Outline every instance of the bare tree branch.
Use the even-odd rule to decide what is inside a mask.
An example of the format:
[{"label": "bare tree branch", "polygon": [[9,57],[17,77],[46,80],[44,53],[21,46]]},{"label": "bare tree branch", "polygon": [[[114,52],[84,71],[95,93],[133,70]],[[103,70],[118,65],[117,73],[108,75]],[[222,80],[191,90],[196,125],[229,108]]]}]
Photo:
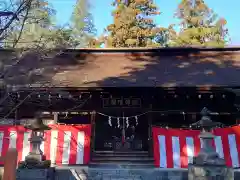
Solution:
[{"label": "bare tree branch", "polygon": [[7,30],[14,21],[18,19],[18,15],[28,8],[30,6],[28,6],[30,2],[31,4],[32,0],[24,0],[19,6],[14,14],[4,26],[4,27],[0,29],[0,40],[4,39],[4,37],[2,37],[2,34],[5,33],[3,32]]},{"label": "bare tree branch", "polygon": [[28,4],[27,5],[27,10],[22,23],[21,26],[21,28],[19,34],[17,38],[13,44],[13,46],[11,47],[15,48],[21,37],[24,27],[26,21],[28,17],[29,11],[31,7],[32,0],[30,0]]},{"label": "bare tree branch", "polygon": [[[4,89],[8,92],[16,91],[16,89],[14,90],[15,85],[18,85],[18,81],[14,82],[16,78],[17,80],[19,76],[24,76],[23,79],[26,78],[29,83],[34,82],[32,83],[38,82],[34,79],[35,75],[35,70],[39,68],[39,66],[28,68],[26,64],[26,69],[23,74],[18,74],[18,71],[14,71],[17,69],[16,66],[23,67],[25,68],[24,64],[24,60],[30,57],[34,54],[35,61],[41,61],[41,59],[52,58],[61,53],[66,46],[61,46],[61,43],[55,43],[54,37],[49,37],[53,35],[51,34],[46,36],[42,33],[37,39],[37,41],[32,41],[30,46],[27,45],[26,47],[19,49],[15,49],[21,40],[26,22],[30,19],[35,18],[30,16],[32,7],[35,1],[31,0],[22,0],[20,4],[11,1],[11,6],[17,11],[13,11],[13,16],[9,19],[6,22],[0,30],[0,41],[4,41],[4,43],[8,42],[8,32],[12,33],[16,28],[17,36],[12,42],[13,43],[11,46],[13,49],[14,53],[13,57],[9,58],[3,57],[0,61],[0,65],[2,62],[4,68],[1,69],[1,64],[0,67],[0,79],[3,83],[3,86],[0,85],[0,89]],[[0,97],[0,105],[7,101],[8,93],[7,93],[2,97]],[[48,41],[54,41],[53,46],[50,48],[46,46]],[[52,86],[51,82],[49,83],[44,81],[41,86]],[[16,23],[17,27],[12,29],[19,17],[20,21],[21,19],[21,23]],[[57,33],[63,31],[64,27],[60,28],[57,28]],[[58,49],[56,50],[56,46]]]}]

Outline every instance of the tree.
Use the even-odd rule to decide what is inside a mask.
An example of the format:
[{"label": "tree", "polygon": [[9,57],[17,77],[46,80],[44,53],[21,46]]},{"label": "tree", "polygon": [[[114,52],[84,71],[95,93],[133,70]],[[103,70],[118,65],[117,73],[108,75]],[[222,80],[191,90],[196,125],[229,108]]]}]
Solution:
[{"label": "tree", "polygon": [[164,44],[164,42],[161,42],[159,38],[157,43],[156,38],[162,35],[167,29],[165,28],[157,27],[152,18],[152,17],[160,14],[158,7],[154,4],[153,0],[115,0],[112,5],[116,8],[112,13],[114,20],[113,24],[110,24],[106,29],[107,36],[103,40],[105,44],[109,47],[157,47],[161,46],[161,43]]},{"label": "tree", "polygon": [[52,40],[51,42],[49,38],[51,35],[52,37],[55,32],[53,26],[53,20],[55,13],[55,11],[49,4],[46,0],[31,0],[31,1],[28,5],[29,7],[27,11],[23,15],[19,17],[19,21],[15,21],[11,30],[12,31],[8,33],[8,37],[5,40],[5,46],[7,47],[18,48],[25,48],[25,47],[29,48],[34,46],[37,44],[39,47],[39,44],[45,45],[47,47],[52,45]]},{"label": "tree", "polygon": [[94,25],[93,18],[92,14],[89,12],[90,8],[90,4],[89,4],[88,0],[77,0],[77,1],[72,14],[70,27],[72,35],[72,39],[74,39],[74,47],[81,48],[88,46],[91,40],[96,34],[96,29]]},{"label": "tree", "polygon": [[[1,84],[0,89],[4,88],[9,85],[9,78],[12,80],[20,76],[20,74],[16,74],[18,68],[23,68],[25,66],[23,61],[27,59],[33,59],[32,63],[31,68],[26,67],[20,71],[22,71],[21,76],[23,76],[27,79],[31,79],[36,73],[36,69],[40,69],[37,66],[42,59],[54,57],[62,52],[68,45],[67,43],[71,43],[71,33],[66,29],[54,26],[53,20],[55,11],[51,7],[46,0],[12,0],[10,5],[8,11],[12,12],[13,16],[11,16],[1,21],[0,37],[1,39],[2,48],[12,48],[12,51],[6,51],[6,56],[1,54],[0,61],[0,80]],[[45,69],[49,69],[49,67],[45,66],[41,68],[41,72],[45,73]],[[34,63],[36,66],[33,66]]]},{"label": "tree", "polygon": [[220,18],[214,13],[212,9],[209,8],[203,0],[182,0],[178,7],[176,14],[176,17],[181,20],[180,27],[180,31],[178,35],[172,41],[171,45],[176,46],[194,46],[215,47],[223,47],[227,43],[228,31],[225,27],[227,22],[224,18]]},{"label": "tree", "polygon": [[[19,21],[19,16],[24,16],[29,10],[32,0],[19,1],[15,0],[17,1],[11,1],[11,5],[6,8],[5,11],[9,13],[9,15],[1,17],[0,22],[0,34],[1,48],[5,47],[4,46],[5,41],[9,36],[9,35],[12,31],[14,27],[14,24]],[[8,61],[14,59],[14,56],[12,56],[8,54],[7,57],[1,56],[0,61],[0,89],[2,89],[6,87],[5,80],[5,74],[6,70],[5,66],[6,62],[10,62]],[[1,102],[2,98],[0,101]]]}]

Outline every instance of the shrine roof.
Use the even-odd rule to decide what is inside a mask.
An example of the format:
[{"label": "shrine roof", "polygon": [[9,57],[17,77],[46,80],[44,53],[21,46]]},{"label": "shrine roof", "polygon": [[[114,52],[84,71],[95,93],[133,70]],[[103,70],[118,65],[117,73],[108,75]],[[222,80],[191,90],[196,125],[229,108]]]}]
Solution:
[{"label": "shrine roof", "polygon": [[[236,86],[240,85],[240,48],[235,47],[233,48],[223,48],[219,49],[213,48],[168,48],[146,49],[141,48],[133,49],[66,49],[54,57],[42,58],[36,58],[37,56],[31,53],[21,58],[18,64],[10,68],[7,72],[5,78],[8,85],[13,85],[23,87],[31,86],[36,87],[48,86],[55,87],[137,87],[141,86],[148,87],[160,86],[167,87],[192,86]],[[0,50],[1,56],[5,58],[12,52],[9,50]]]}]

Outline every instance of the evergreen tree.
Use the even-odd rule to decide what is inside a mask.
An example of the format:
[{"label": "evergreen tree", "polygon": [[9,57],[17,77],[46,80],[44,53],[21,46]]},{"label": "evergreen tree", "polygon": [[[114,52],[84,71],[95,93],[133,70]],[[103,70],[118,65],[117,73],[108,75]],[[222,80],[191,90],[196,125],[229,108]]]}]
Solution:
[{"label": "evergreen tree", "polygon": [[114,0],[112,5],[116,8],[112,13],[114,20],[113,24],[109,25],[106,29],[107,37],[102,38],[106,46],[107,43],[107,47],[157,47],[161,46],[162,42],[158,39],[159,42],[156,41],[156,37],[160,35],[167,29],[157,27],[152,18],[154,16],[160,14],[158,7],[154,4],[153,0]]},{"label": "evergreen tree", "polygon": [[209,8],[203,0],[182,0],[178,7],[176,14],[175,16],[181,20],[180,29],[179,33],[171,43],[171,45],[176,46],[192,46],[215,47],[223,47],[227,42],[227,38],[228,32],[225,27],[226,23],[226,20],[222,18],[218,18],[218,16],[214,13],[212,9]]},{"label": "evergreen tree", "polygon": [[72,32],[72,37],[75,41],[75,46],[79,48],[85,47],[88,46],[91,40],[94,36],[96,33],[96,29],[94,25],[93,18],[92,14],[88,11],[90,11],[90,5],[88,1],[89,0],[77,0],[77,2],[74,8],[73,13],[71,19],[71,23],[70,27]]},{"label": "evergreen tree", "polygon": [[36,46],[41,46],[43,45],[49,48],[53,46],[54,43],[50,40],[53,38],[49,36],[55,36],[54,23],[54,19],[55,11],[46,0],[32,0],[30,2],[28,11],[20,17],[19,21],[16,21],[11,31],[8,35],[8,36],[5,40],[5,46],[7,47],[22,48],[28,47],[26,48],[33,48]]}]

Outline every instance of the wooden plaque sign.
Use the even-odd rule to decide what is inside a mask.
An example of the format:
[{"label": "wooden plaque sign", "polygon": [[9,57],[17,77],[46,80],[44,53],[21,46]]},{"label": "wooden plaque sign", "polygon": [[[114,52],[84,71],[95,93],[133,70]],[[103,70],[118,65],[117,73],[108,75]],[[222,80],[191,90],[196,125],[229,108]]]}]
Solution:
[{"label": "wooden plaque sign", "polygon": [[103,107],[108,108],[121,108],[119,107],[124,108],[137,108],[141,107],[141,99],[139,98],[104,98],[103,101]]}]

